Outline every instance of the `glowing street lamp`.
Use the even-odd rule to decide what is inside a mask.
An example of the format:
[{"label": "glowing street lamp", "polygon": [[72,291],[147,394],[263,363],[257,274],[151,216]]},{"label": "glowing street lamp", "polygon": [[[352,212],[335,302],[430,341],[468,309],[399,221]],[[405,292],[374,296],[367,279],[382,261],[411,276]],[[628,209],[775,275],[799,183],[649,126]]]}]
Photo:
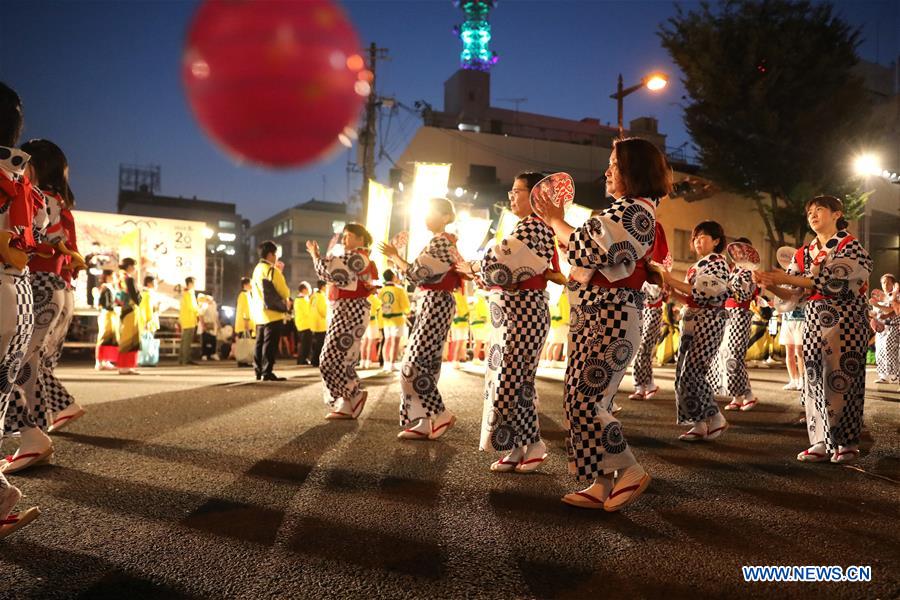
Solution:
[{"label": "glowing street lamp", "polygon": [[652,91],[657,91],[662,89],[667,86],[668,81],[665,75],[661,74],[654,74],[645,79],[645,84],[648,89]]},{"label": "glowing street lamp", "polygon": [[866,153],[858,156],[854,159],[853,168],[856,175],[861,177],[870,176],[880,176],[883,170],[878,156],[871,153]]},{"label": "glowing street lamp", "polygon": [[662,73],[652,73],[642,79],[640,83],[627,88],[623,88],[623,79],[621,74],[618,75],[617,92],[609,96],[617,101],[618,125],[618,138],[624,137],[623,116],[623,101],[624,97],[645,87],[651,91],[659,91],[666,87],[668,82],[668,76]]}]

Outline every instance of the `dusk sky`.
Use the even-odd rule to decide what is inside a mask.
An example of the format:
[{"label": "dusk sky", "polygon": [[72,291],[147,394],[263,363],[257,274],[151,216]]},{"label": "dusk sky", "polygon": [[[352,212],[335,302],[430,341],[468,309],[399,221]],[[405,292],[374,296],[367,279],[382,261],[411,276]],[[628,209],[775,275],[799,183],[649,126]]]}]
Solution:
[{"label": "dusk sky", "polygon": [[[0,23],[0,79],[18,90],[25,104],[26,128],[23,138],[44,137],[57,142],[68,154],[79,209],[115,212],[119,163],[157,164],[162,166],[162,193],[237,203],[239,211],[254,223],[279,210],[321,195],[331,202],[347,198],[346,153],[302,169],[275,172],[235,164],[204,135],[190,113],[180,81],[180,61],[185,33],[198,3],[169,1],[57,2],[7,0]],[[492,14],[493,40],[490,47],[501,56],[492,73],[492,105],[513,108],[504,98],[527,97],[520,110],[571,118],[595,117],[604,122],[615,122],[615,102],[607,97],[614,91],[617,72],[623,72],[627,86],[656,68],[678,76],[656,35],[660,23],[675,13],[673,2],[550,2],[502,0]],[[420,98],[442,109],[444,81],[457,69],[460,44],[450,31],[463,15],[449,0],[416,2],[343,2],[365,46],[372,41],[390,49],[391,61],[379,64],[379,92],[410,106]],[[900,1],[838,1],[838,13],[863,31],[862,58],[886,64],[900,55]],[[625,121],[643,115],[656,116],[672,147],[688,141],[680,116],[681,85],[677,81],[661,94],[638,93],[626,98]],[[402,111],[393,122],[386,148],[396,160],[421,120]],[[389,163],[384,159],[378,167],[384,182]],[[361,175],[352,174],[351,187],[358,187]]]}]

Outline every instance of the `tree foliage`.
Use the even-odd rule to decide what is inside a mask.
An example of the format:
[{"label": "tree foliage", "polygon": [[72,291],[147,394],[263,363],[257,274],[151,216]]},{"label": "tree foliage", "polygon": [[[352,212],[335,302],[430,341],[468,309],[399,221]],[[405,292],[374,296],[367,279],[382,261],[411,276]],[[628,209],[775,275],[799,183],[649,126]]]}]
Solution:
[{"label": "tree foliage", "polygon": [[869,109],[861,78],[853,73],[861,34],[836,16],[830,4],[782,0],[730,0],[712,5],[703,2],[698,10],[686,12],[679,6],[677,14],[661,26],[659,33],[663,45],[681,70],[688,98],[684,107],[686,127],[698,148],[699,158],[707,174],[725,188],[754,198],[771,239],[783,244],[786,236],[804,233],[803,203],[810,197],[821,193],[841,195],[847,184],[848,147],[863,135]]}]

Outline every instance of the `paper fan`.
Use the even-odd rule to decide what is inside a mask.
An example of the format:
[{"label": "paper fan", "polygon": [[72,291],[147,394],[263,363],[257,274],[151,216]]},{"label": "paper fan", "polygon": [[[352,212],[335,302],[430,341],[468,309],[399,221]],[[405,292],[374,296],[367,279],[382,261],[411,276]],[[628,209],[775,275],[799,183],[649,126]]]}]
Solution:
[{"label": "paper fan", "polygon": [[758,270],[761,262],[759,252],[751,245],[746,243],[736,242],[729,244],[726,248],[726,253],[733,263],[738,267],[750,270]]},{"label": "paper fan", "polygon": [[790,265],[797,251],[796,249],[790,246],[781,246],[776,252],[776,259],[778,263],[783,269],[787,269]]},{"label": "paper fan", "polygon": [[409,242],[409,233],[406,231],[401,231],[394,236],[391,240],[391,245],[395,247],[401,254],[403,254]]},{"label": "paper fan", "polygon": [[565,209],[572,205],[575,196],[574,183],[572,178],[568,173],[562,172],[558,172],[544,178],[533,187],[530,198],[532,207],[534,209],[534,200],[537,193],[542,193],[557,207],[561,206]]}]

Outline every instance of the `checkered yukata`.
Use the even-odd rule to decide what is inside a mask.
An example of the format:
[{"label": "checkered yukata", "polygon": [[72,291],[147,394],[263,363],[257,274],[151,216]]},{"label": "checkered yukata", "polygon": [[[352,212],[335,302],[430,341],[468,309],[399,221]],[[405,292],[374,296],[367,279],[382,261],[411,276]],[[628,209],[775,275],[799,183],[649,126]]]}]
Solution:
[{"label": "checkered yukata", "polygon": [[646,390],[652,390],[654,385],[652,361],[658,344],[660,340],[662,312],[662,305],[665,299],[662,287],[645,281],[642,288],[645,298],[645,305],[642,312],[640,343],[634,359],[633,370],[634,384]]},{"label": "checkered yukata", "polygon": [[712,380],[720,382],[717,390],[720,394],[734,398],[752,399],[752,390],[745,362],[746,354],[750,344],[750,332],[753,313],[749,308],[748,304],[757,294],[758,289],[752,278],[752,271],[735,266],[729,279],[730,299],[726,301],[725,309],[727,314],[725,331],[715,367],[716,373]]},{"label": "checkered yukata", "polygon": [[858,445],[863,423],[866,354],[869,336],[866,298],[867,284],[872,268],[872,260],[859,241],[845,231],[840,231],[820,248],[817,240],[799,250],[786,271],[790,274],[811,278],[814,283],[813,295],[806,302],[803,353],[806,372],[803,393],[810,445],[824,443],[830,454],[839,446]]},{"label": "checkered yukata", "polygon": [[339,297],[332,301],[332,317],[327,329],[319,366],[324,384],[324,402],[334,410],[341,400],[352,402],[361,394],[360,382],[356,370],[360,355],[361,339],[366,331],[370,309],[369,294],[373,288],[372,282],[377,278],[377,268],[370,260],[366,249],[356,249],[342,256],[325,256],[314,262],[318,277],[332,284],[340,291],[359,292],[361,297]]},{"label": "checkered yukata", "polygon": [[[443,347],[456,311],[456,303],[452,291],[429,289],[423,289],[420,293],[415,320],[403,357],[401,369],[401,390],[400,423],[403,428],[421,419],[440,414],[445,410],[443,400],[437,386],[441,371]],[[454,236],[443,233],[432,238],[413,263],[407,269],[406,277],[412,284],[438,284],[452,271],[459,257]]]},{"label": "checkered yukata", "polygon": [[516,285],[550,270],[558,270],[558,256],[556,252],[554,232],[545,222],[534,216],[527,216],[518,222],[513,232],[499,244],[490,249],[480,265],[484,283],[492,288],[489,308],[492,327],[488,349],[484,389],[484,402],[480,444],[480,450],[509,451],[538,442],[541,438],[538,415],[535,404],[537,396],[534,380],[542,349],[548,333],[550,324],[547,291],[543,289],[516,289]]},{"label": "checkered yukata", "polygon": [[700,259],[688,270],[685,281],[692,286],[690,306],[686,308],[682,318],[682,331],[677,361],[675,386],[677,418],[677,424],[695,424],[713,417],[720,412],[715,400],[715,393],[719,386],[714,365],[717,359],[728,317],[723,306],[729,294],[729,282],[730,270],[725,259],[721,254],[712,253]]},{"label": "checkered yukata", "polygon": [[55,375],[54,371],[61,357],[67,332],[74,315],[74,291],[66,288],[63,304],[57,324],[49,335],[46,343],[47,351],[40,366],[41,370],[39,379],[37,392],[40,405],[46,407],[46,411],[52,415],[60,413],[71,405],[76,400]]},{"label": "checkered yukata", "polygon": [[892,308],[896,296],[891,292],[883,302],[876,304],[873,313],[875,318],[879,320],[884,326],[883,330],[875,333],[875,347],[876,367],[878,378],[890,382],[896,382],[900,377],[900,316],[895,313]]},{"label": "checkered yukata", "polygon": [[[613,399],[640,338],[644,294],[640,290],[625,288],[607,288],[572,279],[567,286],[571,308],[569,338],[569,360],[566,373],[564,406],[568,434],[567,447],[569,470],[579,481],[591,481],[604,474],[630,466],[636,461],[624,436],[621,424],[612,414]],[[572,232],[567,248],[568,261],[574,269],[599,271],[611,283],[632,275],[638,260],[646,256],[653,246],[656,233],[656,217],[657,199],[622,198]]]},{"label": "checkered yukata", "polygon": [[[27,266],[22,270],[3,262],[0,266],[0,419],[5,419],[16,381],[19,377],[24,361],[24,357],[34,326],[32,289]],[[24,176],[24,170],[30,156],[15,148],[0,147],[0,231],[12,232],[11,243],[21,243],[25,249],[34,242],[34,234],[39,233],[46,223],[46,213],[36,204],[32,186]],[[9,488],[9,483],[0,472],[0,489]]]}]

